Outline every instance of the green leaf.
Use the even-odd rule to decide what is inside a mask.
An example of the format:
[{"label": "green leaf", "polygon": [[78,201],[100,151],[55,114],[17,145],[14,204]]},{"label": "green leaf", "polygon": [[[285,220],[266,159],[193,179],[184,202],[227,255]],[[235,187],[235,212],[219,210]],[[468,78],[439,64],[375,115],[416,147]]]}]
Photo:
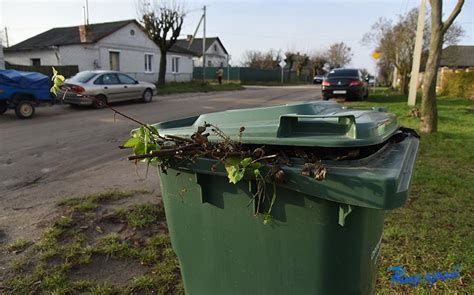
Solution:
[{"label": "green leaf", "polygon": [[251,157],[247,157],[248,158],[244,158],[242,161],[241,159],[240,165],[244,168],[248,167],[251,163],[252,162],[252,158]]},{"label": "green leaf", "polygon": [[57,92],[64,83],[65,79],[64,76],[58,74],[57,70],[53,67],[52,66],[53,74],[52,78],[51,80],[53,81],[53,85],[50,90],[54,95],[57,95]]},{"label": "green leaf", "polygon": [[55,77],[54,78],[53,83],[57,86],[62,86],[62,84],[63,84],[65,80],[64,76],[60,75],[59,75]]},{"label": "green leaf", "polygon": [[127,148],[134,148],[139,142],[140,144],[140,139],[135,137],[133,137],[129,139],[123,146]]},{"label": "green leaf", "polygon": [[134,148],[134,154],[137,155],[144,155],[145,153],[145,147],[144,143],[140,141]]},{"label": "green leaf", "polygon": [[244,169],[240,169],[238,166],[234,165],[225,165],[225,169],[226,169],[228,175],[229,183],[231,183],[235,184],[239,181],[244,177],[245,171]]},{"label": "green leaf", "polygon": [[139,128],[134,132],[132,136],[136,138],[143,138],[144,136],[144,127],[141,127]]},{"label": "green leaf", "polygon": [[149,135],[150,131],[148,129],[144,129],[144,152],[145,154],[148,153],[148,147],[149,139]]},{"label": "green leaf", "polygon": [[159,133],[158,134],[158,129],[152,125],[147,125],[147,126],[153,134],[158,135]]},{"label": "green leaf", "polygon": [[53,85],[50,90],[50,92],[54,94],[55,95],[57,95],[57,91],[60,89],[55,85]]}]

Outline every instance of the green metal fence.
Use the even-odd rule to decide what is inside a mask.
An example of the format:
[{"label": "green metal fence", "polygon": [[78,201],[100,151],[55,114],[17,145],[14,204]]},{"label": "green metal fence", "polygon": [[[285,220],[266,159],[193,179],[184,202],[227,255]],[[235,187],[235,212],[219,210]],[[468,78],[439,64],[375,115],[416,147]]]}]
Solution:
[{"label": "green metal fence", "polygon": [[[252,68],[244,67],[231,67],[227,68],[223,68],[224,72],[223,80],[237,80],[243,82],[255,81],[274,82],[281,82],[281,76],[282,74],[281,69],[268,70],[264,70]],[[298,77],[295,71],[287,71],[286,69],[283,73],[284,82],[312,82],[312,76],[308,74],[303,74]],[[217,67],[206,67],[205,72],[205,76],[207,80],[217,80]],[[193,70],[193,79],[201,80],[203,71],[202,67],[195,67]]]}]

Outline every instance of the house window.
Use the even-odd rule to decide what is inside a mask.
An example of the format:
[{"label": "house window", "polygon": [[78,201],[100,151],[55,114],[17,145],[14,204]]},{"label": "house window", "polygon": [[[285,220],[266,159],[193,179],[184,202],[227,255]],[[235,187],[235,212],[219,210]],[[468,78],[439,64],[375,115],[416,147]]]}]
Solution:
[{"label": "house window", "polygon": [[144,56],[145,68],[145,72],[153,72],[152,61],[153,63],[153,55],[151,54],[145,54]]},{"label": "house window", "polygon": [[32,66],[41,66],[41,62],[40,58],[31,58],[31,62]]},{"label": "house window", "polygon": [[120,71],[120,52],[110,51],[109,54],[110,70]]},{"label": "house window", "polygon": [[179,59],[181,58],[177,57],[172,57],[172,73],[178,73],[179,71]]},{"label": "house window", "polygon": [[217,52],[217,45],[215,43],[213,47],[215,52]]},{"label": "house window", "polygon": [[210,67],[212,66],[212,63],[209,59],[208,64],[207,66]]}]

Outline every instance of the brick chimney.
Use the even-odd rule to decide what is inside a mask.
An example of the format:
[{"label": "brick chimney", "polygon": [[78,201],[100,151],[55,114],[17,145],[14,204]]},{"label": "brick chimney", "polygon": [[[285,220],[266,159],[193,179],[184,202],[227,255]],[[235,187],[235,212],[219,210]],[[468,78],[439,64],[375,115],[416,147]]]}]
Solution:
[{"label": "brick chimney", "polygon": [[86,25],[80,25],[79,28],[80,39],[81,43],[85,43],[90,41],[88,40],[90,40],[88,34],[89,36],[90,28]]}]

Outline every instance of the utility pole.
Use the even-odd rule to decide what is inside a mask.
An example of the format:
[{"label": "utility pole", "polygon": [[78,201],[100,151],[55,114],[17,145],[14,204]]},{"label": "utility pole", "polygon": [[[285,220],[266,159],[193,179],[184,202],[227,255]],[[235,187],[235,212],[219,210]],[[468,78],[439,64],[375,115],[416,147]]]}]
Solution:
[{"label": "utility pole", "polygon": [[227,53],[227,63],[226,61],[227,65],[227,83],[229,83],[230,77],[230,67],[229,62],[231,58]]},{"label": "utility pole", "polygon": [[89,11],[88,0],[85,0],[85,4],[86,16],[86,25],[89,25]]},{"label": "utility pole", "polygon": [[9,47],[9,43],[8,32],[7,27],[5,27],[5,33],[6,43],[6,47]]},{"label": "utility pole", "polygon": [[206,49],[206,7],[204,4],[203,11],[203,33],[202,52],[202,57],[203,65],[202,63],[203,75],[202,73],[203,83],[207,82],[206,81],[206,77],[205,73],[206,67],[206,57],[205,53]]},{"label": "utility pole", "polygon": [[423,40],[423,36],[426,2],[426,0],[421,0],[419,11],[418,19],[416,36],[412,68],[410,80],[410,84],[408,100],[408,106],[415,106],[416,102],[416,97],[418,82],[419,74],[419,70],[421,58]]}]

